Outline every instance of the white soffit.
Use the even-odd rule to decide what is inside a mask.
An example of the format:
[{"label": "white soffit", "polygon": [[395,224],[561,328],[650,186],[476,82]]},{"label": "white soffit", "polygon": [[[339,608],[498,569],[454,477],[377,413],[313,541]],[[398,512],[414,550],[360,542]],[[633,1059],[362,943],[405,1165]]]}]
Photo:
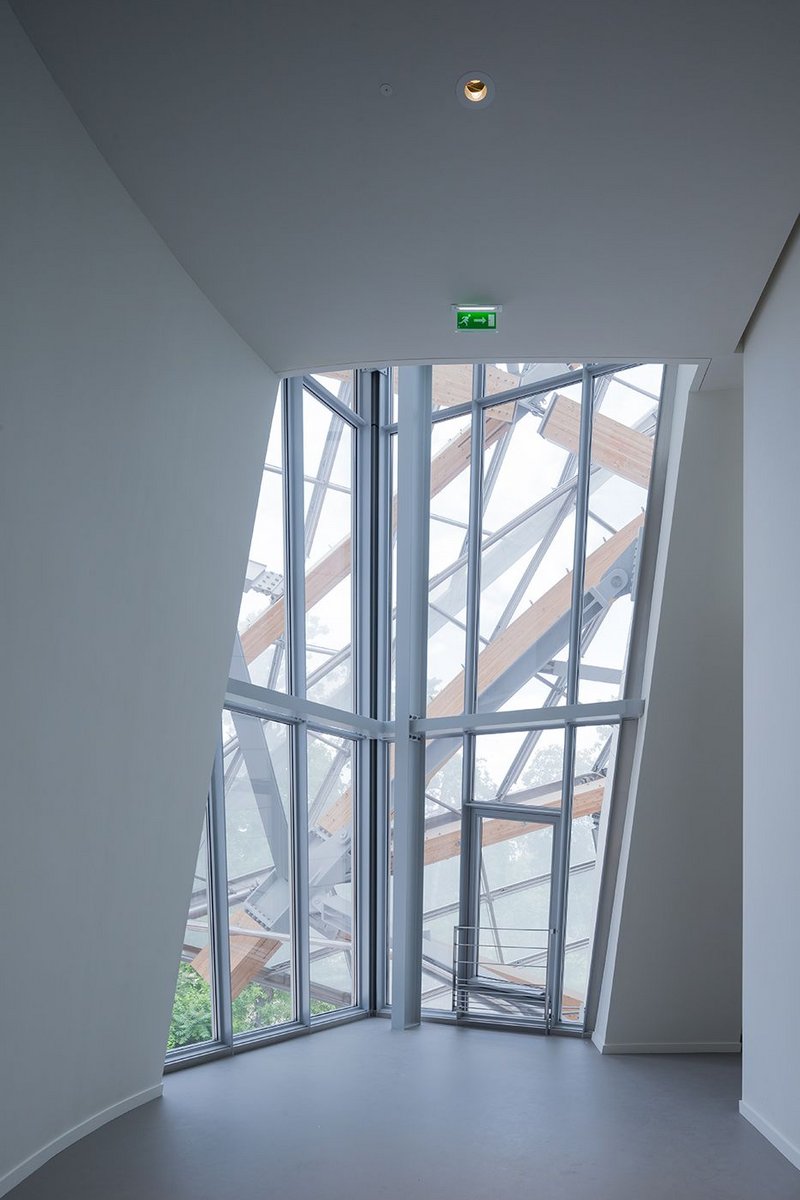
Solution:
[{"label": "white soffit", "polygon": [[[137,203],[212,302],[275,370],[399,360],[715,357],[733,352],[797,214],[800,186],[797,125],[800,108],[800,3],[693,0],[523,3],[438,0],[390,5],[369,0],[224,3],[220,0],[17,0],[12,6],[63,91]],[[498,302],[505,307],[496,333],[457,333],[449,306],[455,301]],[[497,90],[490,106],[474,111],[457,100],[455,81],[473,69],[488,72]]]}]

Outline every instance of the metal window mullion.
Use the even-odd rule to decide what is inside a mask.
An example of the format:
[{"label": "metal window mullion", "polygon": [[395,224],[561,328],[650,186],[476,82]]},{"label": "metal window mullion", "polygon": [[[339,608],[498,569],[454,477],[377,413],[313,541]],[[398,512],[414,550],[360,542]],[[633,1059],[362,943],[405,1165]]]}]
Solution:
[{"label": "metal window mullion", "polygon": [[[361,422],[353,435],[354,456],[352,465],[351,540],[354,550],[352,562],[351,648],[352,703],[356,713],[372,716],[373,626],[371,591],[373,564],[371,520],[372,474],[371,372],[357,371],[354,375],[354,409]],[[366,739],[352,746],[352,779],[351,890],[355,928],[351,933],[353,1002],[362,1008],[371,1009],[372,951],[372,890],[374,886],[371,867],[372,821],[372,779],[374,771],[374,739]]]},{"label": "metal window mullion", "polygon": [[623,720],[639,718],[644,710],[644,700],[628,698],[614,701],[600,701],[568,706],[550,702],[544,707],[532,709],[489,711],[451,717],[441,717],[416,720],[411,723],[411,732],[423,736],[427,739],[460,737],[463,732],[482,733],[522,732],[532,729],[558,728],[571,723],[577,725],[615,724]]},{"label": "metal window mullion", "polygon": [[303,720],[330,727],[332,731],[340,728],[346,735],[383,737],[389,733],[386,723],[290,694],[272,691],[258,685],[239,680],[229,680],[224,706],[252,715],[288,721]]},{"label": "metal window mullion", "polygon": [[[355,407],[361,423],[355,434],[354,491],[352,514],[353,543],[356,548],[353,563],[353,699],[355,712],[374,718],[377,710],[375,665],[377,660],[376,603],[375,599],[377,515],[375,500],[377,492],[377,410],[376,391],[381,377],[375,372],[361,370],[355,375]],[[375,1002],[375,894],[377,886],[377,859],[375,845],[377,743],[375,738],[366,738],[354,746],[353,802],[352,888],[355,922],[353,977],[355,1004],[372,1012]]]},{"label": "metal window mullion", "polygon": [[469,806],[476,816],[483,819],[490,818],[518,820],[522,822],[534,822],[538,824],[558,824],[561,815],[558,809],[524,805],[511,802],[470,801]]},{"label": "metal window mullion", "polygon": [[[590,364],[583,370],[570,371],[488,396],[475,396],[473,400],[436,409],[431,416],[434,424],[469,414],[473,403],[487,409],[514,401],[530,399],[545,395],[554,390],[571,386],[582,381],[584,373],[588,372],[592,378],[602,378],[640,364],[628,362],[629,363]],[[388,425],[389,432],[396,432],[397,422]]]},{"label": "metal window mullion", "polygon": [[396,717],[397,742],[395,759],[392,1026],[398,1030],[417,1026],[421,1018],[422,927],[425,806],[425,742],[411,735],[411,719],[425,712],[427,687],[427,610],[431,435],[431,366],[400,368],[398,439],[397,592]]},{"label": "metal window mullion", "polygon": [[356,430],[364,424],[363,414],[351,408],[311,376],[302,376],[304,388],[330,410],[338,415],[351,427]]},{"label": "metal window mullion", "polygon": [[[291,378],[285,384],[284,438],[286,535],[286,559],[288,570],[287,638],[288,644],[288,685],[293,696],[306,697],[305,579],[304,463],[303,446],[303,379]],[[306,724],[299,721],[290,727],[291,751],[291,848],[292,938],[296,1017],[301,1024],[309,1026],[311,1018],[309,963],[308,765]]]},{"label": "metal window mullion", "polygon": [[[373,487],[371,501],[374,561],[374,651],[372,663],[375,711],[378,720],[389,722],[390,704],[392,647],[391,578],[393,533],[392,524],[392,439],[387,429],[391,416],[391,371],[373,372]],[[374,774],[370,782],[373,822],[370,864],[372,887],[371,935],[373,962],[371,985],[372,1008],[378,1012],[387,1005],[388,959],[389,749],[385,742],[376,742],[374,748]]]},{"label": "metal window mullion", "polygon": [[[591,465],[591,446],[593,421],[594,374],[590,368],[584,366],[581,381],[582,387],[578,455],[578,470],[575,494],[575,530],[568,655],[566,705],[575,705],[578,701],[586,551]],[[553,1001],[553,1022],[557,1024],[561,1018],[569,875],[569,859],[572,821],[576,727],[571,721],[565,727],[561,820],[559,824],[554,869],[554,884],[551,899],[551,926],[555,931],[551,993]]]},{"label": "metal window mullion", "polygon": [[482,411],[474,404],[472,416],[471,437],[469,507],[467,546],[466,623],[464,686],[464,713],[474,713],[477,708],[477,686],[479,642],[480,575],[482,540],[483,466],[484,454],[484,420]]},{"label": "metal window mullion", "polygon": [[[482,545],[483,474],[484,452],[484,415],[476,400],[472,407],[469,507],[469,524],[467,542],[466,629],[464,684],[464,712],[471,715],[477,711],[478,661],[480,650],[479,626],[480,590],[480,572]],[[479,925],[480,899],[480,842],[478,818],[470,804],[473,792],[476,752],[475,735],[465,731],[463,739],[462,764],[462,797],[459,923],[463,926]],[[483,390],[484,378],[483,371],[477,381]]]},{"label": "metal window mullion", "polygon": [[230,965],[229,922],[223,761],[220,726],[220,735],[215,756],[208,799],[207,818],[209,925],[213,969],[214,1031],[216,1040],[229,1048],[233,1045],[232,1003]]}]

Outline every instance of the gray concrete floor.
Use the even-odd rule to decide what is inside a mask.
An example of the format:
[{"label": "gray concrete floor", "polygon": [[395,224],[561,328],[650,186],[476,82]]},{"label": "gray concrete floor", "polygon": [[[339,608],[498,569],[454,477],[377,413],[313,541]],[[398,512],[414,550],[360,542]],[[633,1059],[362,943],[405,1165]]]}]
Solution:
[{"label": "gray concrete floor", "polygon": [[9,1194],[15,1200],[257,1200],[268,1197],[339,1200],[522,1200],[799,1200],[800,1176],[737,1112],[741,1067],[737,1055],[601,1057],[589,1042],[431,1025],[406,1033],[392,1032],[386,1020],[371,1020],[347,1025],[166,1076],[164,1097],[118,1119],[61,1153]]}]

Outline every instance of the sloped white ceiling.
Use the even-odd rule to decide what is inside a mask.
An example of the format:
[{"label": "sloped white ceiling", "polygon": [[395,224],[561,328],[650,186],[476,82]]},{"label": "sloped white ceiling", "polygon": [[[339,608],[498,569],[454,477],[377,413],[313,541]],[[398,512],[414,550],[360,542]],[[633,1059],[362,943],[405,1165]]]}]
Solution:
[{"label": "sloped white ceiling", "polygon": [[[386,360],[712,357],[733,352],[797,214],[800,190],[797,124],[800,107],[800,4],[730,0],[620,0],[534,3],[474,0],[379,4],[375,0],[264,2],[257,0],[15,0],[14,10],[87,129],[142,209],[212,302],[275,370]],[[455,333],[449,305],[467,299],[503,303],[500,329],[489,335]],[[493,105],[470,111],[456,100],[455,81],[476,68],[489,73],[497,88]]]}]

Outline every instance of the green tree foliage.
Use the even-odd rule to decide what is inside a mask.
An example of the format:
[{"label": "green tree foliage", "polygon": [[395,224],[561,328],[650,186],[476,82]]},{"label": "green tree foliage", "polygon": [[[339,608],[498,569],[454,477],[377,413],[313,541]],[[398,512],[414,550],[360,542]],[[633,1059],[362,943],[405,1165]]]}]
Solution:
[{"label": "green tree foliage", "polygon": [[210,986],[188,963],[180,962],[167,1048],[172,1049],[208,1040],[212,1037]]},{"label": "green tree foliage", "polygon": [[[187,962],[180,963],[168,1041],[168,1050],[196,1044],[210,1040],[212,1035],[211,994],[209,983]],[[288,993],[261,985],[253,980],[237,996],[232,1005],[233,1030],[236,1034],[287,1022],[292,1019],[291,999]],[[335,1006],[315,998],[310,1006],[314,1015],[331,1011]]]}]

